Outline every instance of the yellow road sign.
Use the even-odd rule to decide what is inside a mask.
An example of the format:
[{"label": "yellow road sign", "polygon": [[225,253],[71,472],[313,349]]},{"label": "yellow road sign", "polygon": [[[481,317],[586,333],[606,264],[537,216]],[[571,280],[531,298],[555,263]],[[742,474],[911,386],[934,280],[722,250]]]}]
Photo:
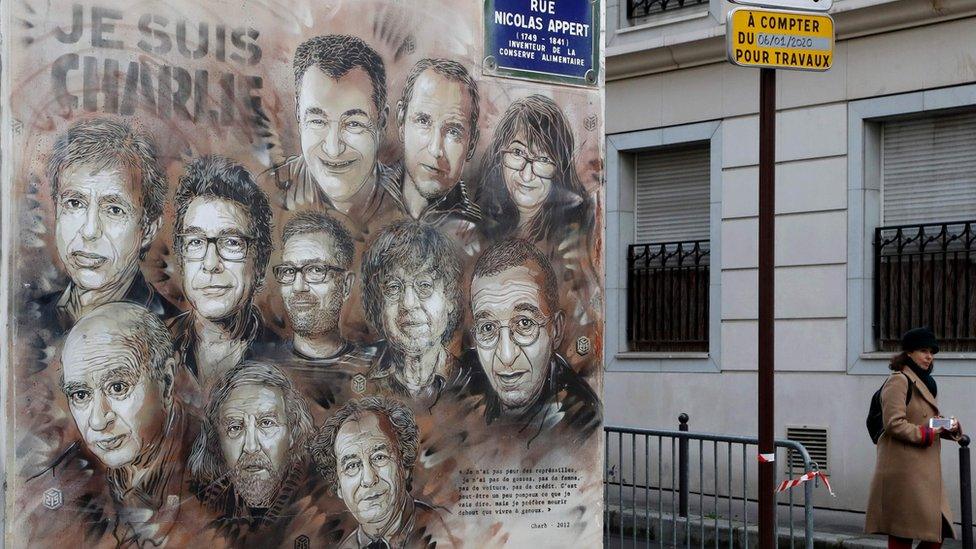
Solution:
[{"label": "yellow road sign", "polygon": [[826,14],[819,14],[751,8],[735,8],[728,13],[726,32],[728,59],[734,64],[742,66],[815,71],[826,71],[832,66],[834,45],[834,27],[832,18]]}]

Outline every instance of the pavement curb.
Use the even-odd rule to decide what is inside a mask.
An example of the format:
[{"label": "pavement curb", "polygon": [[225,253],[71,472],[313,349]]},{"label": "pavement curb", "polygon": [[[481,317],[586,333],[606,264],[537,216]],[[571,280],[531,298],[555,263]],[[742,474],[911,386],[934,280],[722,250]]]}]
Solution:
[{"label": "pavement curb", "polygon": [[[635,534],[639,543],[649,540],[657,545],[663,539],[665,546],[706,546],[731,547],[735,549],[758,548],[758,526],[754,524],[744,524],[741,520],[731,519],[731,527],[728,517],[718,517],[718,527],[714,526],[716,518],[690,514],[687,518],[676,517],[671,514],[649,510],[645,517],[643,508],[636,508],[624,505],[623,525],[621,529],[620,505],[609,504],[605,515],[610,532],[622,538],[625,548]],[[887,549],[887,537],[880,535],[869,535],[861,533],[841,533],[815,530],[813,534],[813,549]],[[794,525],[792,536],[789,527],[779,527],[777,533],[777,546],[783,548],[803,549],[805,541],[803,522],[798,520]],[[947,549],[961,547],[959,540],[947,540],[943,547]],[[815,517],[814,528],[818,524]]]}]

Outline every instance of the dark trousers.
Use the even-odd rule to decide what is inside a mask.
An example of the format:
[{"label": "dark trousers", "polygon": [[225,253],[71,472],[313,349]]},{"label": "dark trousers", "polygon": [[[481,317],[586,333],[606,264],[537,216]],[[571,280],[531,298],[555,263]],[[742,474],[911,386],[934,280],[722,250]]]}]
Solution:
[{"label": "dark trousers", "polygon": [[[898,537],[888,535],[888,549],[912,549],[913,543],[912,539]],[[939,542],[921,541],[917,547],[917,549],[940,549],[943,543]]]}]

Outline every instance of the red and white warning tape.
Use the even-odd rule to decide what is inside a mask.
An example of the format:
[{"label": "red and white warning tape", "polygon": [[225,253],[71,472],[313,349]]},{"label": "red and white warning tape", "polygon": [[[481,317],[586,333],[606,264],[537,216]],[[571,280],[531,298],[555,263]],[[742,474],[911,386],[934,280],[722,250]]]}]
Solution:
[{"label": "red and white warning tape", "polygon": [[770,453],[766,454],[760,453],[758,456],[758,461],[761,463],[770,463],[775,462],[775,453]]},{"label": "red and white warning tape", "polygon": [[795,487],[805,482],[819,478],[821,479],[832,497],[836,497],[835,493],[832,490],[827,476],[822,471],[811,471],[795,479],[782,481],[776,489],[775,492],[782,492]]}]

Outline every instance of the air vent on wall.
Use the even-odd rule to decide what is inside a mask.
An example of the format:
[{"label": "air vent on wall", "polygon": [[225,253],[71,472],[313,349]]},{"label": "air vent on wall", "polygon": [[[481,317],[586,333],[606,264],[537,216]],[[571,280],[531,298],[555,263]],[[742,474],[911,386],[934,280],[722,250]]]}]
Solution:
[{"label": "air vent on wall", "polygon": [[[809,426],[805,425],[795,426],[787,426],[787,439],[800,443],[805,447],[810,456],[811,461],[817,463],[821,471],[828,472],[828,429],[824,427]],[[803,470],[804,465],[802,456],[797,452],[790,452],[788,467],[792,466],[794,472]]]}]

